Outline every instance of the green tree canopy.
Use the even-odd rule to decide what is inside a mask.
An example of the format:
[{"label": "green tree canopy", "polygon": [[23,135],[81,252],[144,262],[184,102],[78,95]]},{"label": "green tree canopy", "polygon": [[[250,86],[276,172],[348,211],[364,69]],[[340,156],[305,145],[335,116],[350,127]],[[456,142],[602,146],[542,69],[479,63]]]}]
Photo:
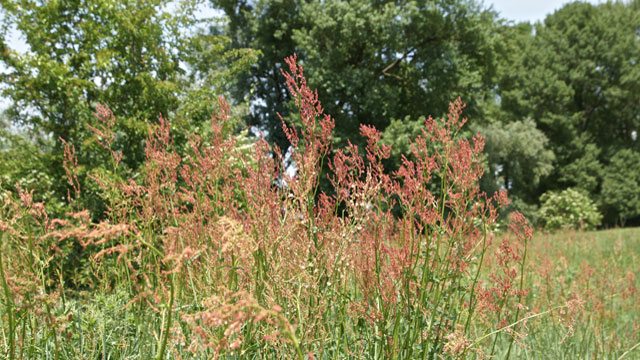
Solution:
[{"label": "green tree canopy", "polygon": [[485,177],[492,184],[501,188],[508,189],[510,197],[515,197],[527,203],[535,203],[539,196],[537,192],[541,179],[548,175],[553,169],[554,155],[547,147],[548,140],[544,133],[537,129],[534,121],[530,118],[523,121],[517,121],[506,123],[495,122],[478,130],[485,138],[487,156],[489,165]]},{"label": "green tree canopy", "polygon": [[[197,3],[193,1],[177,2],[167,0],[131,1],[74,0],[70,1],[9,0],[0,2],[4,14],[0,35],[0,60],[7,70],[0,77],[2,95],[12,101],[6,113],[10,121],[39,141],[39,146],[47,160],[47,173],[56,180],[54,186],[59,198],[65,198],[67,187],[62,168],[62,145],[57,139],[62,138],[77,146],[81,169],[87,171],[106,163],[97,146],[89,141],[95,136],[86,125],[96,123],[94,112],[98,103],[107,104],[119,122],[112,147],[123,154],[123,163],[135,171],[144,158],[144,142],[148,123],[156,121],[161,114],[171,117],[177,130],[196,127],[210,118],[217,94],[224,93],[231,82],[225,80],[232,74],[247,68],[255,58],[255,53],[240,49],[227,53],[228,40],[223,37],[202,34],[193,31],[197,21],[194,15]],[[16,31],[28,45],[28,52],[21,54],[12,50],[6,42],[10,31]]]},{"label": "green tree canopy", "polygon": [[358,143],[358,124],[370,124],[381,130],[386,129],[392,119],[416,118],[431,114],[437,116],[445,112],[450,101],[461,96],[469,106],[471,116],[493,81],[495,59],[493,34],[496,30],[495,14],[482,8],[476,1],[448,0],[395,2],[391,1],[303,1],[283,0],[236,1],[212,0],[213,5],[226,13],[229,22],[223,31],[231,37],[236,47],[250,47],[260,50],[264,55],[238,87],[237,96],[242,97],[255,85],[252,123],[266,126],[273,140],[281,146],[287,146],[276,111],[285,116],[289,115],[288,99],[279,70],[284,57],[296,52],[300,58],[311,87],[317,89],[326,111],[336,118],[336,133],[338,141],[348,138]]},{"label": "green tree canopy", "polygon": [[[640,57],[640,2],[634,1],[594,5],[578,2],[568,4],[536,25],[522,24],[503,28],[501,34],[503,41],[498,73],[498,116],[514,119],[532,118],[549,140],[549,146],[558,161],[552,172],[542,180],[541,192],[572,187],[583,189],[594,199],[600,199],[605,168],[610,164],[612,156],[620,149],[640,149],[637,133],[640,129],[640,68],[636,65]],[[608,203],[619,212],[622,208]]]},{"label": "green tree canopy", "polygon": [[605,206],[605,215],[611,217],[610,222],[617,221],[623,226],[627,220],[635,221],[636,225],[640,217],[640,152],[628,149],[624,149],[617,152],[611,159],[609,165],[605,168],[602,189],[602,201]]}]

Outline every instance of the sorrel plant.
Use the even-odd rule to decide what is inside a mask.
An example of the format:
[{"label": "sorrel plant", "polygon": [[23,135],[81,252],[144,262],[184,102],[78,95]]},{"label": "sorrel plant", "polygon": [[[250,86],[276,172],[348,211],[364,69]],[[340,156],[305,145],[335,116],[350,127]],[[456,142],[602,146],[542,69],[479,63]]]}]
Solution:
[{"label": "sorrel plant", "polygon": [[[426,118],[423,133],[413,140],[411,151],[396,172],[385,171],[383,164],[391,148],[380,143],[381,132],[364,124],[359,130],[367,145],[334,148],[332,139],[333,119],[323,111],[317,93],[308,87],[302,68],[293,56],[287,59],[286,84],[299,110],[300,127],[283,122],[297,172],[292,177],[286,170],[280,150],[259,139],[250,150],[241,149],[225,129],[230,115],[229,105],[220,97],[218,112],[213,116],[211,137],[191,136],[187,152],[179,153],[172,140],[170,123],[165,117],[149,128],[142,176],[130,176],[120,167],[121,152],[113,148],[116,119],[106,106],[100,106],[92,130],[111,158],[112,171],[88,174],[99,186],[108,209],[102,222],[93,223],[89,213],[78,208],[62,219],[49,219],[42,204],[32,202],[30,193],[20,190],[20,200],[7,195],[0,213],[3,342],[11,359],[52,353],[64,357],[81,355],[68,344],[77,336],[72,330],[83,314],[72,314],[65,302],[65,294],[81,299],[78,289],[66,288],[60,265],[65,263],[58,244],[71,242],[80,246],[92,273],[88,290],[97,294],[124,293],[127,301],[119,310],[131,318],[127,336],[148,336],[148,342],[135,348],[159,359],[190,354],[196,357],[332,358],[355,357],[382,359],[458,357],[491,355],[500,336],[512,346],[519,336],[524,297],[524,261],[531,230],[519,213],[511,218],[512,235],[500,237],[500,243],[491,248],[499,209],[509,203],[504,191],[489,196],[480,191],[478,183],[483,174],[483,138],[478,135],[466,140],[460,134],[466,120],[460,98],[453,102],[445,119]],[[65,155],[71,203],[81,194],[73,146],[67,144]],[[82,352],[105,356],[113,347],[104,338]],[[489,259],[496,264],[488,277],[481,271]],[[320,191],[320,183],[327,179],[330,191]]]}]

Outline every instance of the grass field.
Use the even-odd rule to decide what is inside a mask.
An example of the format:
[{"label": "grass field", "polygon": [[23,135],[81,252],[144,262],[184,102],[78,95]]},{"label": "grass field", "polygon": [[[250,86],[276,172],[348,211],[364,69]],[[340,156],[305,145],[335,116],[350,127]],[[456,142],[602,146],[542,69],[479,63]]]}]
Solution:
[{"label": "grass field", "polygon": [[545,315],[530,320],[527,324],[526,337],[520,341],[516,358],[541,359],[617,359],[622,356],[629,359],[640,359],[640,349],[624,353],[640,343],[640,295],[638,291],[640,272],[640,228],[626,228],[582,233],[573,231],[550,234],[536,234],[531,242],[531,257],[527,265],[529,269],[526,277],[527,287],[530,291],[526,301],[532,313],[539,313],[574,299],[578,300],[575,313],[567,314],[567,309],[557,310],[553,316]]},{"label": "grass field", "polygon": [[[531,242],[530,257],[527,264],[526,288],[530,290],[524,303],[529,307],[524,317],[530,317],[525,327],[514,326],[524,337],[518,340],[511,356],[516,359],[620,359],[640,359],[640,349],[631,350],[640,342],[640,305],[637,279],[640,275],[640,229],[634,228],[581,233],[573,231],[554,234],[535,234]],[[58,336],[59,359],[147,359],[156,355],[164,321],[160,308],[156,314],[148,308],[144,311],[135,304],[125,307],[131,298],[125,289],[114,289],[104,292],[86,292],[70,293],[50,311],[54,314],[74,314],[58,320],[61,325]],[[17,358],[31,359],[35,358],[54,359],[56,343],[45,327],[39,328],[34,319],[30,325],[26,318],[17,340],[22,343]],[[180,327],[176,326],[168,345],[168,358],[191,358],[183,351],[188,344],[180,344]],[[495,358],[504,358],[511,337],[503,333],[497,339],[494,351]],[[283,357],[282,352],[266,347],[257,352],[264,359]],[[478,344],[486,356],[490,355],[495,337],[491,336]],[[2,353],[7,353],[6,312],[3,312]],[[242,359],[242,354],[227,354],[225,358]],[[573,308],[559,307],[572,300],[576,300]],[[464,355],[465,358],[478,358],[479,353]],[[355,353],[347,358],[369,358]],[[180,309],[187,312],[192,305],[186,304]],[[486,275],[492,270],[490,265],[486,270]],[[556,311],[546,313],[550,308]]]}]

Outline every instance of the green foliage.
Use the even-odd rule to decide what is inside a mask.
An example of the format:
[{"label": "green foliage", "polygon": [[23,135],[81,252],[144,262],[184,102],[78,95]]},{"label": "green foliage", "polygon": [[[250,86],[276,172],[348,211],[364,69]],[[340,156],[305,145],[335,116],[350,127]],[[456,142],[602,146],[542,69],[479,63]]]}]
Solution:
[{"label": "green foliage", "polygon": [[[570,3],[534,26],[523,24],[501,28],[502,50],[497,75],[498,82],[499,108],[496,115],[503,119],[518,119],[531,117],[549,140],[548,148],[554,153],[556,160],[554,169],[541,183],[540,192],[571,187],[583,189],[594,199],[602,197],[604,177],[612,155],[619,149],[637,149],[640,145],[635,135],[640,131],[638,116],[640,109],[640,67],[636,66],[640,55],[638,36],[640,29],[640,7],[637,1],[593,5],[585,2]],[[625,204],[609,202],[608,206],[620,213]],[[605,219],[609,225],[616,221],[614,216]]]},{"label": "green foliage", "polygon": [[[225,92],[232,82],[228,78],[248,68],[257,54],[248,50],[226,51],[228,40],[195,32],[197,22],[194,13],[197,1],[176,2],[167,0],[139,1],[47,1],[32,0],[28,1],[2,1],[0,7],[4,14],[0,31],[0,60],[7,70],[0,76],[1,94],[12,102],[6,112],[9,120],[18,127],[27,130],[34,141],[47,144],[40,147],[46,160],[28,164],[34,168],[46,161],[39,170],[52,179],[51,188],[58,198],[66,198],[67,184],[62,166],[63,144],[57,140],[61,138],[75,145],[81,171],[80,180],[87,190],[83,195],[85,205],[100,199],[90,188],[87,179],[93,169],[103,167],[108,161],[94,141],[98,137],[86,127],[97,124],[94,114],[97,104],[106,104],[116,116],[119,126],[113,140],[113,149],[122,153],[126,172],[136,173],[145,156],[144,145],[148,124],[156,122],[160,115],[173,117],[177,143],[186,139],[179,134],[203,129],[212,112],[212,99]],[[28,50],[22,55],[10,49],[4,40],[13,28],[27,42]]]},{"label": "green foliage", "polygon": [[227,13],[229,23],[223,31],[233,39],[234,47],[254,47],[264,54],[250,75],[238,83],[237,97],[242,99],[255,85],[253,123],[265,126],[273,140],[284,149],[287,145],[276,111],[286,117],[292,113],[289,98],[278,78],[280,66],[284,57],[296,52],[302,60],[310,86],[317,88],[326,110],[336,118],[336,142],[344,144],[348,138],[355,145],[364,143],[357,137],[359,124],[372,125],[384,132],[393,119],[416,118],[430,114],[439,115],[448,105],[450,98],[460,96],[469,106],[470,117],[476,114],[476,104],[482,101],[484,92],[491,87],[495,58],[493,34],[496,26],[494,14],[483,9],[477,2],[465,0],[441,1],[377,2],[368,0],[348,1],[236,1],[213,0],[213,4]]},{"label": "green foliage", "polygon": [[569,188],[559,192],[547,192],[541,196],[541,200],[542,204],[538,215],[542,226],[547,230],[568,229],[566,228],[591,230],[600,225],[602,217],[593,201],[585,194],[577,190]]},{"label": "green foliage", "polygon": [[[496,122],[479,129],[480,134],[484,135],[487,152],[488,163],[489,167],[485,175],[490,183],[509,190],[511,196],[522,200],[528,203],[535,203],[539,195],[537,192],[541,179],[550,174],[553,169],[554,155],[548,148],[548,140],[544,133],[537,129],[535,122],[528,117],[525,121],[516,121],[504,123]],[[493,191],[498,189],[488,189]]]},{"label": "green foliage", "polygon": [[390,159],[395,166],[401,164],[401,156],[406,155],[411,153],[411,139],[418,137],[424,129],[424,118],[420,118],[415,121],[408,116],[403,119],[392,119],[389,125],[383,133],[381,139],[383,143],[391,146],[391,153]]},{"label": "green foliage", "polygon": [[627,220],[631,220],[640,216],[640,152],[628,149],[624,149],[619,151],[611,158],[610,163],[605,169],[605,173],[602,188],[602,202],[606,210],[608,216],[618,221],[623,225]]},{"label": "green foliage", "polygon": [[0,189],[7,189],[16,190],[16,186],[26,189],[34,190],[37,201],[43,201],[47,203],[54,212],[59,213],[64,209],[64,197],[54,191],[56,180],[48,173],[47,169],[51,161],[50,148],[46,145],[38,145],[33,143],[25,138],[25,134],[15,134],[7,130],[0,129]]}]

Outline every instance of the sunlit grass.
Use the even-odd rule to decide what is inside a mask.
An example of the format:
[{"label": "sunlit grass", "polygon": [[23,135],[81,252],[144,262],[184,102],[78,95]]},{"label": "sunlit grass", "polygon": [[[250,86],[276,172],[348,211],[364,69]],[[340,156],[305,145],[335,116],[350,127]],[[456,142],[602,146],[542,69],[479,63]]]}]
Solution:
[{"label": "sunlit grass", "polygon": [[625,228],[619,229],[585,232],[567,231],[550,234],[538,233],[531,241],[531,256],[527,266],[527,287],[530,291],[526,303],[532,313],[539,312],[574,299],[580,301],[580,306],[575,313],[569,316],[558,311],[553,315],[539,317],[527,323],[528,330],[523,331],[527,336],[519,342],[517,358],[542,359],[617,359],[624,354],[624,358],[635,359],[640,358],[640,351],[636,349],[628,353],[640,340],[640,303],[639,299],[640,257],[640,228]]}]

